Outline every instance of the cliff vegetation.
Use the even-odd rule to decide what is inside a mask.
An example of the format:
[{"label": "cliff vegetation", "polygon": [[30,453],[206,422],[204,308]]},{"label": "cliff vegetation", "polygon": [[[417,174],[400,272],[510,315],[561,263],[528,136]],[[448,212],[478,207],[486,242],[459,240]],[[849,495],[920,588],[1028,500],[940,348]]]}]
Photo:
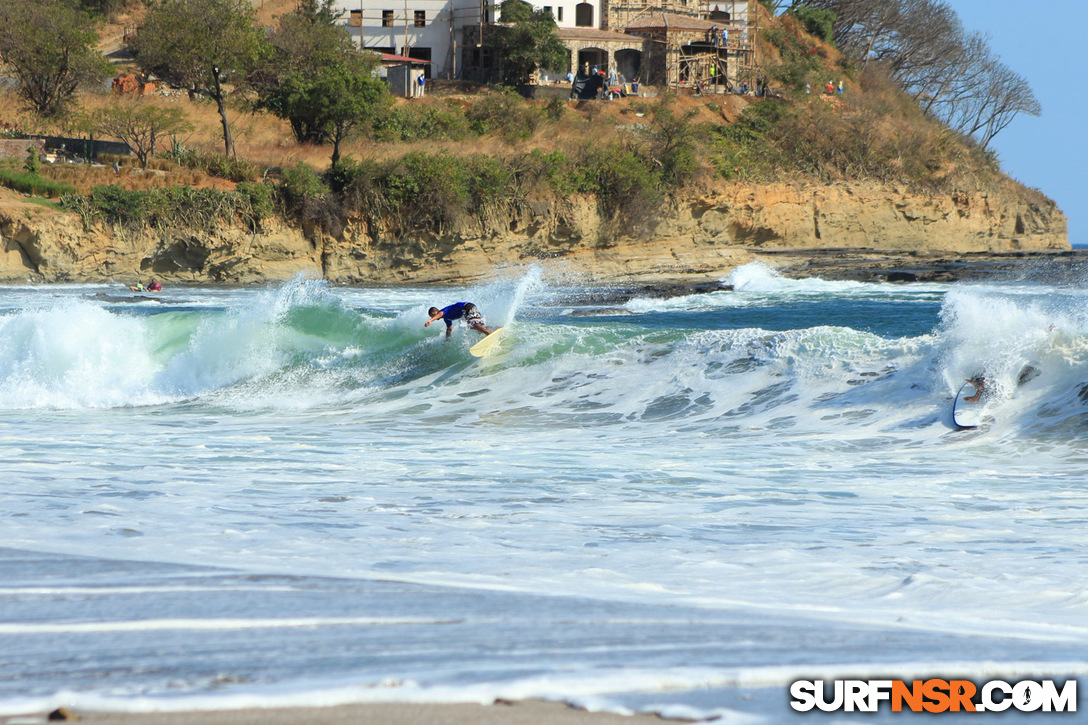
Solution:
[{"label": "cliff vegetation", "polygon": [[[485,276],[496,267],[540,259],[562,260],[600,277],[642,279],[718,274],[765,252],[801,249],[874,249],[894,252],[1048,250],[1067,248],[1064,217],[1049,199],[1003,175],[994,154],[925,113],[880,66],[860,66],[808,31],[796,16],[765,16],[761,51],[771,86],[768,96],[709,94],[571,102],[561,98],[524,99],[512,90],[433,82],[425,99],[375,99],[338,132],[336,119],[319,119],[306,130],[261,102],[258,79],[238,80],[220,98],[164,88],[135,99],[108,93],[80,92],[67,113],[42,117],[11,91],[0,97],[5,136],[14,140],[33,134],[80,136],[102,134],[104,119],[126,121],[111,133],[141,147],[139,157],[104,158],[105,164],[66,163],[63,155],[30,171],[27,157],[0,161],[0,183],[32,196],[0,199],[0,278],[53,280],[134,278],[152,274],[168,280],[245,281],[279,278],[304,271],[345,282],[448,281]],[[112,7],[113,19],[128,24],[139,3]],[[232,156],[220,152],[228,125]]]}]

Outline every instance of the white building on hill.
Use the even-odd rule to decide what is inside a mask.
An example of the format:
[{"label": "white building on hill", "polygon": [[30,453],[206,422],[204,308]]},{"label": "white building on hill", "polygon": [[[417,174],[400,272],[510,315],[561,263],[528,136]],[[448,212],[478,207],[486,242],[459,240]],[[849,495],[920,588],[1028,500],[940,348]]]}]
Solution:
[{"label": "white building on hill", "polygon": [[[335,6],[341,11],[358,47],[430,61],[425,70],[427,77],[460,78],[467,66],[489,66],[488,49],[476,47],[475,38],[479,37],[479,26],[499,21],[499,0],[337,0]],[[745,24],[748,16],[748,0],[535,0],[531,3],[535,8],[549,10],[555,18],[560,34],[571,48],[573,61],[584,60],[593,51],[589,31],[623,33],[628,25],[655,12],[706,20],[724,26]],[[465,48],[466,38],[471,48]]]},{"label": "white building on hill", "polygon": [[[343,12],[349,28],[359,47],[386,53],[393,53],[430,61],[427,73],[428,77],[456,77],[460,75],[462,52],[462,29],[467,26],[479,26],[482,18],[485,24],[498,20],[498,2],[494,0],[338,0],[335,6]],[[533,3],[534,7],[552,10],[559,27],[601,28],[600,0],[577,2],[573,0],[546,0]]]}]

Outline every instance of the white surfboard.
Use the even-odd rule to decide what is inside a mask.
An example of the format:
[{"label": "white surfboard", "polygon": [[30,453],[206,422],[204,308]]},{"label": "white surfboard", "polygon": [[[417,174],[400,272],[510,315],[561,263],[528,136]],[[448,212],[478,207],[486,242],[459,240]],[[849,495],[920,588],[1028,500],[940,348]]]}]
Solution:
[{"label": "white surfboard", "polygon": [[494,349],[495,345],[499,342],[503,328],[499,327],[494,330],[488,335],[471,347],[469,353],[475,357],[483,357],[487,355]]},{"label": "white surfboard", "polygon": [[953,408],[953,421],[959,428],[977,428],[981,423],[984,406],[984,396],[976,401],[966,400],[976,394],[977,388],[973,383],[966,382],[958,391]]}]

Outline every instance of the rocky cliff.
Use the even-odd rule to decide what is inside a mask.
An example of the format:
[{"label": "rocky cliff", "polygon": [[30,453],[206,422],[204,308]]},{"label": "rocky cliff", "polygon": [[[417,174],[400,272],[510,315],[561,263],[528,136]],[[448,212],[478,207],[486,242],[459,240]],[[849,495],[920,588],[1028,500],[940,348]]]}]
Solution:
[{"label": "rocky cliff", "polygon": [[1044,252],[1069,249],[1065,215],[1043,195],[1014,186],[999,193],[962,193],[951,196],[931,195],[876,184],[848,183],[836,185],[731,185],[717,193],[687,200],[653,214],[636,232],[602,221],[592,198],[532,203],[485,227],[446,233],[389,231],[352,221],[337,237],[267,221],[258,234],[237,226],[202,235],[187,229],[125,230],[99,222],[86,231],[79,216],[30,204],[6,190],[0,202],[0,282],[129,281],[155,276],[169,282],[254,282],[278,280],[304,273],[338,282],[389,284],[394,283],[463,282],[489,277],[504,267],[537,262],[558,274],[569,273],[602,281],[635,283],[720,278],[737,265],[760,258],[796,266],[810,256],[854,258],[869,253],[883,257]]}]

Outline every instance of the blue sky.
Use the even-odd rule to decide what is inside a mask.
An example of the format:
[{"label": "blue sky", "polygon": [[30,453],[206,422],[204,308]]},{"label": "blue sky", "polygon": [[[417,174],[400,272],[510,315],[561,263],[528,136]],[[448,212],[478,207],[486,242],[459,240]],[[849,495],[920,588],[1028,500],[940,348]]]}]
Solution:
[{"label": "blue sky", "polygon": [[1088,37],[1088,0],[1046,0],[1042,2],[1018,0],[946,0],[957,13],[966,29],[980,31],[990,36],[990,47],[1011,68],[1026,78],[1043,108],[1041,117],[1020,116],[990,143],[998,154],[1004,171],[1025,185],[1037,188],[1056,201],[1069,218],[1070,243],[1088,246],[1088,141]]}]

